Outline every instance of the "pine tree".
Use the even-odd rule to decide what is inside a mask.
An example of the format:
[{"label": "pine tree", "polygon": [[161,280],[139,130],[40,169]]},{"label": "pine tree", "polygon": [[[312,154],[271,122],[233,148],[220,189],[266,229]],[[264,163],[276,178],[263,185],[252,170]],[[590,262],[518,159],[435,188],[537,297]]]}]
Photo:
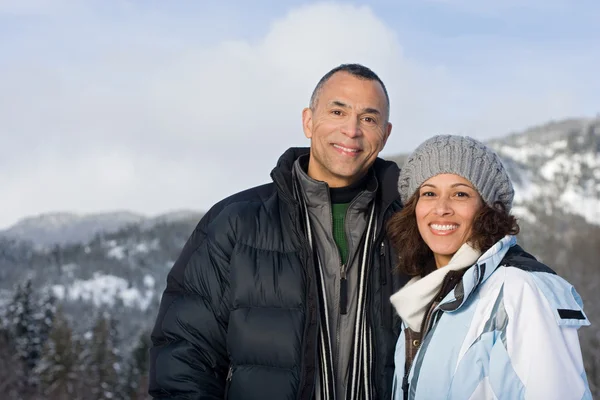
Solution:
[{"label": "pine tree", "polygon": [[85,381],[86,386],[91,398],[98,399],[118,399],[123,398],[120,385],[119,378],[121,370],[120,355],[118,349],[118,340],[115,321],[109,315],[101,315],[97,320],[91,332],[91,336],[85,343],[85,348],[83,352],[82,367],[82,371]]},{"label": "pine tree", "polygon": [[127,374],[125,374],[126,378],[126,384],[128,391],[128,397],[132,400],[142,400],[148,398],[148,374],[149,362],[150,336],[149,332],[145,332],[140,335],[137,343],[132,352],[130,357]]},{"label": "pine tree", "polygon": [[22,368],[20,365],[21,361],[16,351],[10,330],[7,326],[5,321],[0,321],[0,393],[2,393],[2,398],[11,399],[21,399],[20,391],[22,390],[21,373]]},{"label": "pine tree", "polygon": [[36,367],[41,357],[44,344],[47,339],[51,329],[55,310],[55,298],[50,294],[39,296],[34,293],[31,278],[22,285],[17,286],[12,302],[8,306],[6,327],[9,339],[14,348],[18,361],[12,368],[18,376],[19,393],[23,399],[33,396],[37,392],[39,381],[36,371]]},{"label": "pine tree", "polygon": [[20,392],[24,395],[29,395],[34,392],[37,381],[36,376],[33,371],[41,354],[41,339],[38,334],[38,329],[35,316],[36,312],[31,280],[27,280],[23,286],[18,286],[12,302],[8,308],[8,315],[9,327],[17,355],[20,361],[18,370],[19,378]]},{"label": "pine tree", "polygon": [[44,343],[48,338],[53,327],[53,324],[57,308],[56,303],[56,298],[53,293],[48,291],[43,294],[38,302],[37,312],[34,315],[34,319],[38,328],[38,335],[40,339],[40,351],[43,349]]},{"label": "pine tree", "polygon": [[36,371],[40,379],[40,391],[45,399],[68,400],[80,398],[84,398],[78,391],[78,384],[77,367],[79,346],[76,340],[73,336],[72,330],[62,311],[58,310],[54,317],[54,322],[47,341],[45,343],[41,359],[37,366]]}]

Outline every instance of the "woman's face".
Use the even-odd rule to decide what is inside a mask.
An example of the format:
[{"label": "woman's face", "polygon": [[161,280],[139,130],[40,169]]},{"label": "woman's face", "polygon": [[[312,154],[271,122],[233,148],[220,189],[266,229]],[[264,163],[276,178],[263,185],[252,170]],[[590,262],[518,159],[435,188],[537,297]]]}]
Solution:
[{"label": "woman's face", "polygon": [[453,174],[440,174],[425,181],[418,191],[419,195],[415,210],[418,228],[421,236],[433,253],[438,268],[445,266],[456,252],[471,236],[473,222],[476,214],[483,206],[483,202],[480,196],[471,183],[463,177]]}]

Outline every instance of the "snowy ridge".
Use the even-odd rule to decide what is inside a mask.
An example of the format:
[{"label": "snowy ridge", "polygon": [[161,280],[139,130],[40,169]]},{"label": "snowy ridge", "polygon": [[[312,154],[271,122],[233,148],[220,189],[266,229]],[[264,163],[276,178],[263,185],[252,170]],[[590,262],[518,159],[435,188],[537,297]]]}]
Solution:
[{"label": "snowy ridge", "polygon": [[56,244],[73,243],[90,240],[95,234],[115,232],[130,224],[137,224],[144,220],[143,215],[122,211],[84,215],[73,213],[50,213],[24,218],[4,231],[0,231],[0,235],[29,241],[40,247],[51,246]]},{"label": "snowy ridge", "polygon": [[99,223],[113,223],[111,224],[138,222],[142,220],[143,216],[134,213],[121,211],[115,212],[84,215],[75,213],[62,212],[42,214],[24,218],[8,229],[10,231],[22,231],[33,228],[42,229],[50,231],[67,227],[72,225],[92,222]]},{"label": "snowy ridge", "polygon": [[40,248],[49,247],[59,244],[86,242],[92,239],[95,235],[113,233],[132,225],[138,225],[143,229],[149,229],[158,224],[167,224],[190,219],[198,221],[201,215],[200,211],[180,210],[166,213],[151,217],[136,213],[125,211],[89,214],[80,214],[64,212],[60,213],[48,213],[24,218],[9,228],[0,232],[0,236],[8,237],[31,242]]},{"label": "snowy ridge", "polygon": [[[562,214],[568,219],[568,215],[574,215],[582,218],[589,224],[600,226],[600,115],[594,118],[576,118],[552,122],[489,141],[486,143],[498,153],[515,187],[515,196],[513,213],[518,217],[532,222],[538,220],[541,212],[547,216]],[[400,167],[404,164],[408,155],[398,155],[387,159],[397,162]]]},{"label": "snowy ridge", "polygon": [[591,224],[600,225],[600,118],[593,119],[569,120],[537,127],[509,137],[492,141],[489,144],[502,158],[515,185],[515,215],[531,220],[534,216],[531,211],[532,207],[544,209],[547,215],[551,215],[555,210],[580,216]]}]

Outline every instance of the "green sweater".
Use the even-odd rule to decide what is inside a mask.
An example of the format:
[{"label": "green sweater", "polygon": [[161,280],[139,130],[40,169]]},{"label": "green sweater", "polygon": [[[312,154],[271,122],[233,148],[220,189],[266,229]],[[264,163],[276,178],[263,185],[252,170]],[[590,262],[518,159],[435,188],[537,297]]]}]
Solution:
[{"label": "green sweater", "polygon": [[347,210],[350,204],[351,203],[333,203],[332,206],[333,228],[333,233],[334,239],[339,251],[342,263],[342,264],[346,264],[348,256],[348,246],[345,231],[344,222]]}]

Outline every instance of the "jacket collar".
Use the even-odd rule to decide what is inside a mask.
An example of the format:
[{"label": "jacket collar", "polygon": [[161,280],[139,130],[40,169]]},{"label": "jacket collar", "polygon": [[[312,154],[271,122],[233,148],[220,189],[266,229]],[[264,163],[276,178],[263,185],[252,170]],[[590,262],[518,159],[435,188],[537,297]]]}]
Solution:
[{"label": "jacket collar", "polygon": [[450,312],[458,310],[477,289],[482,284],[487,280],[500,265],[502,260],[508,251],[510,247],[516,245],[516,237],[508,235],[497,242],[480,257],[473,266],[466,271],[462,279],[450,293],[440,303],[439,308],[445,311]]},{"label": "jacket collar", "polygon": [[295,160],[301,156],[310,153],[310,149],[306,148],[292,147],[285,151],[280,157],[276,165],[271,172],[271,177],[283,199],[291,203],[297,203],[294,197],[294,190],[293,175],[292,173]]},{"label": "jacket collar", "polygon": [[[318,208],[326,206],[330,206],[331,202],[330,189],[327,183],[313,179],[307,173],[302,165],[308,162],[308,155],[303,156],[294,163],[294,169],[293,173],[300,185],[306,204],[309,208]],[[352,200],[353,209],[366,212],[371,202],[376,195],[378,183],[371,169],[368,174],[368,181],[365,188]]]},{"label": "jacket collar", "polygon": [[[372,167],[374,173],[379,184],[378,187],[377,205],[380,210],[385,210],[395,201],[399,201],[400,197],[397,187],[400,170],[395,162],[385,160],[377,158]],[[297,203],[294,199],[293,178],[292,174],[294,162],[303,155],[310,154],[310,149],[305,147],[292,147],[283,153],[279,159],[276,166],[271,173],[271,177],[276,185],[280,193],[285,200],[293,203]]]}]

